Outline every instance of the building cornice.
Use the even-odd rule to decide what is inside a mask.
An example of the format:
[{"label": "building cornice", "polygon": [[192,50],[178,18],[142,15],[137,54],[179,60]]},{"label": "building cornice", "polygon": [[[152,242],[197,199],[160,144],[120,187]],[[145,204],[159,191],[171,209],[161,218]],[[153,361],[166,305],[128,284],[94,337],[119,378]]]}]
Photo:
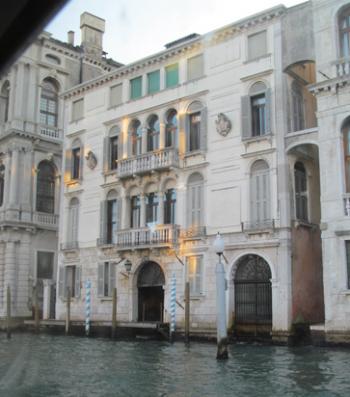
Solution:
[{"label": "building cornice", "polygon": [[327,80],[314,84],[308,86],[309,91],[315,96],[323,94],[330,92],[334,95],[338,90],[338,89],[343,87],[349,85],[350,80],[350,76],[346,76],[341,78],[338,77]]}]

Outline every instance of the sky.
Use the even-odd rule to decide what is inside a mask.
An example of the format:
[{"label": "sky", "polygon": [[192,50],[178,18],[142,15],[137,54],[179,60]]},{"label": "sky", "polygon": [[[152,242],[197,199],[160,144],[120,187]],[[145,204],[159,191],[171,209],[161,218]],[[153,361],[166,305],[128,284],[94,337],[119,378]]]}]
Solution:
[{"label": "sky", "polygon": [[[192,33],[204,34],[218,28],[272,7],[282,3],[277,0],[179,0],[174,1],[164,0],[71,0],[45,29],[58,39],[67,42],[67,32],[71,30],[75,31],[75,43],[80,45],[80,16],[85,10],[106,20],[106,25],[103,46],[109,57],[124,64],[129,63],[163,50],[165,44]],[[284,0],[283,4],[288,7],[292,6],[301,2],[300,0]]]}]

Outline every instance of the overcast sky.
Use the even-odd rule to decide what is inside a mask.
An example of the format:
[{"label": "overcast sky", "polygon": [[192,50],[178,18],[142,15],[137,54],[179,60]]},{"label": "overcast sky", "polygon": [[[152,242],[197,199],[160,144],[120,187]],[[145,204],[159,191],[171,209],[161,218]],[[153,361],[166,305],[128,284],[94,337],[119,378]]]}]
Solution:
[{"label": "overcast sky", "polygon": [[[67,33],[70,29],[76,32],[75,44],[80,44],[80,14],[86,11],[106,19],[106,31],[104,37],[104,49],[110,57],[125,64],[147,56],[164,49],[164,44],[192,33],[202,34],[279,4],[278,0],[178,0],[174,1],[164,0],[71,0],[65,7],[46,28],[54,37],[63,41],[67,41]],[[284,0],[283,4],[288,7],[300,3],[300,0]]]}]

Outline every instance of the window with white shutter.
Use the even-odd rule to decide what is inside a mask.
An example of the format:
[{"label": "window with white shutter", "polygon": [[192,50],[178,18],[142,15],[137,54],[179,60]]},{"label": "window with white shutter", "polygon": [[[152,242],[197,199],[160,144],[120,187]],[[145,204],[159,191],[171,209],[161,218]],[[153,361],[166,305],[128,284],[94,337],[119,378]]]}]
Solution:
[{"label": "window with white shutter", "polygon": [[114,107],[119,105],[122,104],[122,84],[118,84],[113,86],[110,88],[110,107]]},{"label": "window with white shutter", "polygon": [[296,219],[306,221],[308,221],[308,203],[307,180],[307,175],[306,170],[302,162],[296,162],[294,167],[295,185],[295,211]]},{"label": "window with white shutter", "polygon": [[251,167],[251,176],[250,180],[251,184],[250,193],[250,204],[251,208],[250,210],[252,227],[260,227],[265,225],[270,219],[270,209],[271,205],[270,200],[270,192],[269,169],[268,165],[265,161],[261,160],[257,160]]},{"label": "window with white shutter", "polygon": [[248,36],[248,60],[253,60],[261,57],[267,55],[267,36],[266,31],[262,31]]},{"label": "window with white shutter", "polygon": [[188,191],[187,204],[188,211],[187,212],[187,216],[188,228],[193,229],[197,229],[203,226],[203,187],[204,181],[202,175],[198,173],[194,173],[189,177],[187,191]]},{"label": "window with white shutter", "polygon": [[189,81],[192,80],[202,77],[204,74],[204,59],[203,54],[199,54],[199,55],[189,58],[187,62],[187,76]]},{"label": "window with white shutter", "polygon": [[78,100],[73,102],[72,105],[72,121],[77,121],[83,118],[84,106],[84,99],[82,98]]},{"label": "window with white shutter", "polygon": [[103,297],[112,297],[113,289],[115,287],[116,277],[116,265],[111,262],[104,262],[98,264],[98,296],[102,298]]},{"label": "window with white shutter", "polygon": [[68,215],[67,236],[67,243],[73,244],[71,245],[77,244],[78,240],[79,217],[79,201],[76,197],[72,198],[69,204]]},{"label": "window with white shutter", "polygon": [[203,293],[203,256],[189,256],[186,263],[188,280],[190,284],[190,296],[197,296]]}]

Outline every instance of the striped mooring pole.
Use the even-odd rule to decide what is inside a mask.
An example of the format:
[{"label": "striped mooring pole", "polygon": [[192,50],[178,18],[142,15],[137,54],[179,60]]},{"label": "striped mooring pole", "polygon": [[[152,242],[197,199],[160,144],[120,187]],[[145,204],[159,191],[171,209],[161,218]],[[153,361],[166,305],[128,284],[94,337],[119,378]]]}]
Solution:
[{"label": "striped mooring pole", "polygon": [[172,275],[170,287],[170,331],[169,336],[170,342],[173,342],[174,335],[176,322],[176,280],[175,273],[172,274]]},{"label": "striped mooring pole", "polygon": [[85,306],[85,330],[86,336],[89,336],[90,330],[90,325],[91,305],[91,284],[90,280],[87,280],[85,285],[86,289]]}]

